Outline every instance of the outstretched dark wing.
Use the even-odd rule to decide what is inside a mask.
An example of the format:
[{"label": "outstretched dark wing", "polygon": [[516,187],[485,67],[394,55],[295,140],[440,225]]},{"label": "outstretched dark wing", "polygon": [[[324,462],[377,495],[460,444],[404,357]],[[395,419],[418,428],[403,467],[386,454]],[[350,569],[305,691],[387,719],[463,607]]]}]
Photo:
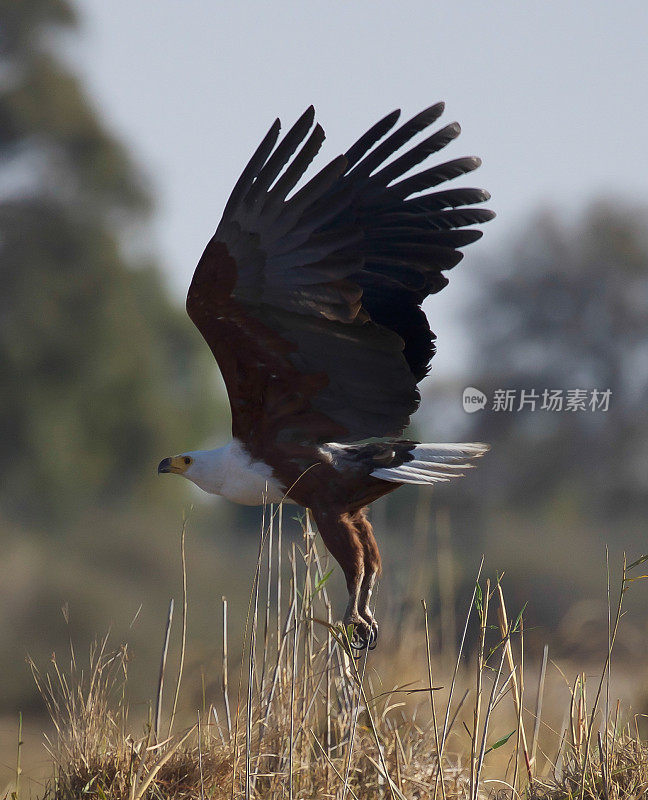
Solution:
[{"label": "outstretched dark wing", "polygon": [[446,126],[396,158],[388,159],[441,115],[444,104],[436,104],[393,131],[400,112],[393,112],[375,125],[343,155],[335,159],[298,190],[294,190],[324,141],[323,129],[314,123],[314,109],[310,107],[277,145],[280,125],[277,119],[244,170],[227,203],[221,223],[197,265],[187,299],[187,311],[209,345],[221,368],[232,408],[233,432],[259,458],[280,443],[347,441],[401,434],[420,401],[416,384],[425,374],[434,351],[433,338],[420,305],[428,294],[439,291],[448,282],[443,273],[463,257],[458,249],[479,238],[482,232],[465,227],[492,219],[493,212],[472,206],[489,198],[483,190],[463,188],[421,193],[478,167],[478,158],[461,158],[403,177],[412,168],[449,143],[461,131],[456,123]]}]

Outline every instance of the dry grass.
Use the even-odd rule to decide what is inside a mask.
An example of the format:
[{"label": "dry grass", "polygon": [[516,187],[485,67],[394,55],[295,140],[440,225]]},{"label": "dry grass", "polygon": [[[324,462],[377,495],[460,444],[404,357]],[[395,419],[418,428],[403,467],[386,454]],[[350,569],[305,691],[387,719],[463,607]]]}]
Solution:
[{"label": "dry grass", "polygon": [[[327,590],[328,568],[322,561],[306,518],[302,547],[284,553],[280,512],[269,510],[264,523],[245,632],[246,651],[237,675],[230,674],[225,599],[221,698],[196,712],[194,723],[178,732],[173,729],[183,665],[169,690],[165,641],[155,705],[142,732],[135,733],[128,717],[126,649],[109,653],[105,639],[91,651],[88,668],[80,668],[73,650],[65,670],[54,660],[46,674],[32,669],[57,731],[48,745],[55,771],[42,796],[43,800],[145,800],[219,800],[226,798],[335,798],[341,800],[438,798],[444,800],[493,796],[540,798],[636,798],[648,796],[648,748],[639,737],[636,720],[624,721],[620,705],[610,706],[610,663],[624,596],[642,559],[623,570],[617,602],[608,621],[608,653],[588,702],[588,682],[583,674],[572,683],[562,731],[552,730],[543,717],[546,655],[533,693],[525,688],[523,612],[508,614],[500,580],[483,580],[480,568],[461,628],[461,644],[452,664],[433,656],[426,605],[407,627],[420,633],[409,654],[412,662],[422,663],[424,679],[415,685],[383,686],[373,665],[376,654],[351,650],[347,631],[334,624]],[[465,642],[469,631],[475,632],[476,649],[467,660]],[[182,626],[185,641],[187,606],[185,578]],[[289,560],[289,580],[284,577],[280,559]],[[165,691],[172,709],[163,715]],[[21,797],[19,783],[8,796]],[[383,641],[381,658],[390,660]]]}]

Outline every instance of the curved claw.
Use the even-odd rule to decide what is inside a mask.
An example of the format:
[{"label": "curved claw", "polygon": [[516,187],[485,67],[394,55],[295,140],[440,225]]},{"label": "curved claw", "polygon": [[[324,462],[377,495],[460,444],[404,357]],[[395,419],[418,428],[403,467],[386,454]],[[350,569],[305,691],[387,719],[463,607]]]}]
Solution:
[{"label": "curved claw", "polygon": [[353,650],[360,652],[367,648],[371,640],[371,634],[369,639],[365,638],[356,627],[354,631],[352,639],[350,641],[350,645]]},{"label": "curved claw", "polygon": [[360,652],[366,649],[372,650],[376,647],[378,636],[378,625],[370,614],[362,614],[352,613],[345,616],[343,623],[346,630],[349,626],[353,626],[353,633],[349,642],[351,648],[357,652]]},{"label": "curved claw", "polygon": [[353,650],[360,652],[366,649],[372,650],[376,649],[378,637],[378,627],[376,623],[372,621],[371,625],[365,624],[354,623],[354,630],[350,645]]},{"label": "curved claw", "polygon": [[378,639],[378,625],[368,609],[366,609],[361,615],[367,624],[368,630],[368,641],[367,645],[370,650],[374,650],[376,648]]}]

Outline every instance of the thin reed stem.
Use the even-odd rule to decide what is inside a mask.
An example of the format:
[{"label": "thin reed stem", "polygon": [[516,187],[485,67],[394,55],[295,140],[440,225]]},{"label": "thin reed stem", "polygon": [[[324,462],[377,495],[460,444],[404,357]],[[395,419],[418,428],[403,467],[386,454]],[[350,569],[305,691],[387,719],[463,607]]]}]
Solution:
[{"label": "thin reed stem", "polygon": [[260,684],[260,690],[262,694],[265,692],[265,682],[270,631],[271,597],[272,573],[273,536],[274,532],[274,518],[273,507],[271,504],[271,510],[268,535],[267,577],[266,586],[266,597],[263,644],[261,677]]},{"label": "thin reed stem", "polygon": [[531,750],[531,762],[535,777],[538,773],[536,758],[536,751],[541,723],[546,675],[546,671],[548,656],[548,645],[544,644],[543,655],[537,689],[535,709],[535,718]]},{"label": "thin reed stem", "polygon": [[228,604],[226,596],[222,596],[222,687],[221,685],[226,717],[226,722],[229,742],[232,743],[232,729],[229,696],[228,657]]},{"label": "thin reed stem", "polygon": [[470,794],[471,800],[477,800],[478,789],[477,784],[477,761],[478,757],[477,748],[478,734],[480,723],[482,689],[483,675],[485,663],[485,643],[490,595],[490,579],[486,579],[486,591],[481,595],[479,611],[480,619],[479,639],[476,668],[476,695],[473,716],[473,725],[471,741],[470,770]]},{"label": "thin reed stem", "polygon": [[166,664],[168,653],[170,634],[173,616],[174,606],[173,597],[170,601],[168,611],[165,629],[164,639],[159,672],[155,711],[154,722],[154,728],[156,743],[160,738],[160,732],[162,708],[163,690]]},{"label": "thin reed stem", "polygon": [[[428,671],[429,691],[436,751],[437,751],[437,771],[440,775],[440,781],[443,799],[446,800],[445,782],[443,776],[443,766],[440,757],[440,753],[438,729],[434,693],[432,671],[427,606],[425,600],[421,599],[424,615],[425,634],[426,644],[426,651]],[[436,799],[436,791],[439,781],[435,779],[435,791],[434,798]]]},{"label": "thin reed stem", "polygon": [[294,730],[295,691],[297,664],[298,632],[297,607],[297,588],[296,555],[295,546],[293,542],[291,563],[292,569],[292,599],[294,624],[292,662],[291,683],[290,708],[290,731],[289,754],[289,800],[293,800],[294,747],[295,743]]},{"label": "thin reed stem", "polygon": [[187,517],[184,516],[181,534],[181,555],[182,577],[182,595],[183,599],[180,659],[172,708],[167,735],[171,736],[173,725],[175,719],[183,672],[185,658],[187,627],[188,596],[187,589],[187,574],[186,561],[185,542],[187,526]]},{"label": "thin reed stem", "polygon": [[22,770],[21,763],[22,749],[24,744],[22,735],[23,733],[23,719],[22,712],[19,710],[18,717],[18,737],[17,748],[15,777],[15,796],[16,800],[20,800]]},{"label": "thin reed stem", "polygon": [[[496,588],[498,595],[498,620],[508,666],[512,677],[513,699],[523,751],[528,778],[530,783],[533,779],[525,729],[522,718],[522,698],[521,691],[523,676],[520,670],[520,689],[518,683],[511,645],[511,633],[501,583],[498,579]],[[519,621],[522,625],[522,616]],[[516,761],[516,774],[517,772],[517,759]],[[515,779],[512,784],[515,786]]]},{"label": "thin reed stem", "polygon": [[[466,614],[460,645],[453,672],[445,713],[443,730],[441,740],[440,751],[437,758],[442,759],[447,739],[451,726],[449,725],[450,713],[457,677],[466,640],[467,632],[475,601],[484,562],[484,556],[482,555],[471,597]],[[438,781],[440,777],[440,771],[437,771],[434,790],[436,795]],[[461,702],[461,706],[466,698],[467,692]]]}]

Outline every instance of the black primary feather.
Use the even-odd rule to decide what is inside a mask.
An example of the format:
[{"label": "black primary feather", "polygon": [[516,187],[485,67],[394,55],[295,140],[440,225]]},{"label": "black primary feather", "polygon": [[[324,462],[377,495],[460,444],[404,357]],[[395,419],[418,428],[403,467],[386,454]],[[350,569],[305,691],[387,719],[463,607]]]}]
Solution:
[{"label": "black primary feather", "polygon": [[399,436],[420,401],[416,385],[426,375],[434,350],[434,338],[421,306],[426,297],[442,289],[448,282],[444,273],[462,260],[462,248],[481,237],[481,231],[468,227],[489,221],[495,214],[474,206],[487,200],[490,194],[479,188],[433,188],[476,169],[481,162],[475,157],[456,158],[412,174],[408,173],[459,136],[460,125],[453,122],[400,152],[440,117],[445,105],[438,102],[397,127],[400,111],[394,111],[375,124],[342,155],[335,158],[304,185],[297,186],[325,140],[323,129],[315,121],[311,106],[279,141],[279,121],[275,122],[237,181],[211,245],[222,242],[236,262],[236,283],[232,295],[247,306],[253,315],[291,344],[290,360],[302,373],[325,374],[327,379],[311,400],[311,405],[348,430],[347,442],[368,437]]}]

